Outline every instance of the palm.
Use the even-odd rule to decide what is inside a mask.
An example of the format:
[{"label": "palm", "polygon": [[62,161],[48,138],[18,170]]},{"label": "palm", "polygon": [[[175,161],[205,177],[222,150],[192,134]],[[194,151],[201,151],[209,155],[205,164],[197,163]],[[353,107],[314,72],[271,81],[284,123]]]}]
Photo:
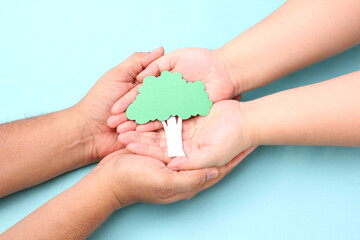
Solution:
[{"label": "palm", "polygon": [[87,127],[86,132],[91,133],[92,142],[92,159],[102,158],[110,153],[123,147],[117,140],[118,135],[113,127],[114,123],[119,124],[126,121],[125,111],[126,109],[121,106],[117,110],[117,115],[113,116],[114,122],[109,124],[109,118],[114,111],[113,106],[115,102],[125,96],[132,89],[136,86],[135,79],[140,72],[153,61],[163,55],[163,48],[159,48],[149,53],[136,53],[111,70],[106,73],[95,85],[80,103],[76,106],[82,115]]},{"label": "palm", "polygon": [[161,71],[167,70],[173,72],[180,72],[187,81],[195,81],[199,80],[204,82],[207,91],[211,100],[215,102],[232,98],[234,93],[234,87],[224,62],[218,53],[211,50],[199,48],[185,48],[183,49],[176,50],[167,54],[150,64],[138,77],[141,81],[145,76],[154,75],[159,75]]},{"label": "palm", "polygon": [[131,89],[132,89],[135,83],[129,82],[116,81],[111,71],[103,76],[90,91],[86,97],[78,104],[81,106],[83,114],[86,115],[85,119],[88,119],[88,128],[93,134],[93,153],[96,158],[101,158],[123,147],[117,140],[118,135],[116,130],[107,126],[107,120],[111,113],[111,108],[114,103]]},{"label": "palm", "polygon": [[[207,117],[197,117],[184,122],[185,128],[189,128],[183,138],[184,150],[190,163],[193,162],[198,162],[202,159],[206,160],[206,165],[211,166],[220,166],[225,164],[235,157],[240,152],[251,146],[245,146],[245,141],[240,137],[243,133],[241,126],[238,126],[239,120],[242,117],[240,112],[237,112],[237,103],[232,101],[222,101],[214,105]],[[233,145],[240,147],[234,150]],[[232,138],[231,136],[236,136],[236,138]],[[221,158],[222,162],[218,162]]]},{"label": "palm", "polygon": [[245,157],[254,149],[250,149],[241,154],[224,166],[217,168],[219,175],[209,181],[205,180],[207,172],[216,170],[207,168],[198,170],[184,171],[179,172],[170,170],[165,164],[157,159],[136,155],[130,154],[124,149],[110,154],[101,161],[98,167],[104,169],[105,176],[102,176],[102,181],[107,180],[110,187],[117,198],[122,200],[120,204],[125,205],[138,201],[152,203],[168,203],[184,199],[190,199],[199,192],[213,185],[219,181],[227,174]]},{"label": "palm", "polygon": [[158,158],[166,161],[170,161],[169,166],[175,169],[194,169],[213,166],[222,166],[234,158],[241,152],[247,149],[251,146],[250,141],[241,123],[243,118],[241,110],[237,101],[229,100],[215,103],[207,117],[197,117],[183,121],[183,141],[186,158],[180,157],[176,158],[171,161],[167,156],[166,140],[164,131],[150,133],[130,132],[122,135],[118,138],[122,143],[128,145],[128,149],[133,152]]}]

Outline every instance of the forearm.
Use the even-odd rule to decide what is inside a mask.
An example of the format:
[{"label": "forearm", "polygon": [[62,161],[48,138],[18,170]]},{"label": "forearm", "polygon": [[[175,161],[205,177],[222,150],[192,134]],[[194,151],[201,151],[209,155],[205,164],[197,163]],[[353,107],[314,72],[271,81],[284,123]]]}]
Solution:
[{"label": "forearm", "polygon": [[77,116],[75,116],[74,110],[71,108],[61,111],[36,117],[3,124],[0,125],[0,167],[1,171],[0,178],[0,182],[5,183],[0,185],[0,197],[37,184],[47,180],[63,173],[84,165],[89,161],[89,156],[87,148],[87,143],[89,140],[81,130],[81,125]]},{"label": "forearm", "polygon": [[273,13],[269,16],[228,43],[221,47],[218,51],[224,58],[227,64],[236,89],[235,95],[267,84],[295,71],[322,60],[339,53],[359,43],[360,41],[360,1],[356,0],[346,0],[342,1],[332,0],[289,0]]},{"label": "forearm", "polygon": [[255,100],[246,103],[247,109],[246,115],[249,129],[252,129],[252,136],[256,145],[321,145],[344,146],[360,146],[360,71],[338,77],[334,79],[319,83],[289,90],[277,93]]},{"label": "forearm", "polygon": [[85,239],[110,216],[115,209],[119,208],[118,203],[113,194],[108,190],[106,185],[92,172],[74,186],[55,197],[12,227],[3,234],[0,238],[9,239],[73,239]]}]

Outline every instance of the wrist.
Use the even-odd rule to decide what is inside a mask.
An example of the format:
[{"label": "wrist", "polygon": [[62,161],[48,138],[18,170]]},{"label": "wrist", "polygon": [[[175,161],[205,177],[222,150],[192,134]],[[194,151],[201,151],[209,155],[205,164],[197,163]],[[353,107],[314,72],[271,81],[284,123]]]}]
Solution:
[{"label": "wrist", "polygon": [[119,204],[116,197],[115,197],[107,184],[106,179],[102,176],[98,174],[96,168],[95,168],[78,183],[74,186],[78,189],[74,190],[84,196],[87,196],[89,202],[96,204],[96,208],[102,211],[101,212],[109,214],[109,215],[115,211],[123,207],[123,206]]},{"label": "wrist", "polygon": [[239,125],[243,125],[243,129],[246,133],[245,134],[250,144],[250,147],[257,146],[262,144],[260,139],[259,132],[258,115],[257,117],[258,107],[256,101],[249,101],[247,102],[239,102],[239,106],[243,115],[243,122],[240,122]]},{"label": "wrist", "polygon": [[234,88],[234,96],[240,95],[241,94],[246,91],[250,90],[249,81],[247,76],[245,67],[246,65],[241,63],[239,57],[233,56],[233,53],[226,48],[226,44],[224,46],[218,49],[214,50],[214,51],[218,58],[224,65]]},{"label": "wrist", "polygon": [[89,130],[87,126],[86,120],[80,109],[81,108],[77,105],[64,110],[63,111],[67,120],[67,128],[68,136],[67,147],[68,151],[72,153],[76,158],[81,166],[87,165],[96,161],[93,156],[93,135]]},{"label": "wrist", "polygon": [[120,180],[118,176],[123,177],[114,170],[119,166],[116,167],[117,161],[113,161],[113,157],[118,157],[118,153],[116,152],[113,154],[115,155],[111,154],[104,158],[93,171],[93,174],[97,177],[98,182],[102,184],[104,189],[106,189],[109,198],[113,204],[115,210],[125,207],[132,204],[136,203],[136,200],[132,196],[127,187],[125,183],[121,178]]}]

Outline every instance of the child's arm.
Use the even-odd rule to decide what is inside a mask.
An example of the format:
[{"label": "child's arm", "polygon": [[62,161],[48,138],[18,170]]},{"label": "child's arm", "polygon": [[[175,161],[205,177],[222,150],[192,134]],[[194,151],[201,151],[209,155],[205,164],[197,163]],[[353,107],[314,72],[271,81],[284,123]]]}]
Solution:
[{"label": "child's arm", "polygon": [[152,63],[141,73],[136,78],[141,82],[148,75],[158,75],[165,70],[182,73],[185,79],[189,81],[203,80],[210,98],[214,102],[231,98],[249,90],[265,85],[295,71],[332,56],[360,43],[360,0],[289,0],[269,16],[241,34],[231,41],[215,51],[197,48],[187,48],[175,50],[156,60]]},{"label": "child's arm", "polygon": [[177,157],[173,159],[167,157],[165,135],[163,131],[151,133],[130,132],[120,135],[119,139],[130,151],[140,154],[161,158],[168,163],[168,167],[175,170],[194,169],[212,166],[221,166],[229,161],[241,152],[253,146],[262,145],[322,145],[345,146],[360,146],[360,71],[320,83],[293,89],[277,93],[249,102],[238,102],[233,100],[221,101],[214,104],[208,116],[202,117],[196,117],[189,120],[183,121],[183,134],[185,157]]},{"label": "child's arm", "polygon": [[360,0],[289,0],[278,9],[266,18],[231,41],[219,49],[229,67],[235,87],[235,95],[265,85],[293,72],[339,53],[359,43],[360,43]]},{"label": "child's arm", "polygon": [[285,91],[274,94],[246,103],[247,107],[246,113],[247,117],[248,128],[252,129],[252,134],[255,144],[268,145],[321,145],[344,146],[360,146],[360,70],[331,80]]}]

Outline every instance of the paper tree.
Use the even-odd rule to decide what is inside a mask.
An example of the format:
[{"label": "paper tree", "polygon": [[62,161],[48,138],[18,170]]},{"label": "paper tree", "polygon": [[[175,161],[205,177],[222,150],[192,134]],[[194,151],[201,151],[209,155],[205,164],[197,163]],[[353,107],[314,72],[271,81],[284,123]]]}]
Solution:
[{"label": "paper tree", "polygon": [[[205,87],[202,81],[186,82],[180,73],[171,73],[165,70],[159,77],[149,76],[144,79],[143,84],[139,89],[139,93],[133,103],[129,105],[126,113],[127,119],[134,120],[139,124],[144,124],[148,122],[157,120],[161,121],[165,130],[169,157],[180,156],[185,156],[182,145],[182,121],[196,115],[204,116],[208,114],[212,105],[212,101],[208,99],[208,94],[205,90]],[[176,122],[176,116],[178,117]]]}]

